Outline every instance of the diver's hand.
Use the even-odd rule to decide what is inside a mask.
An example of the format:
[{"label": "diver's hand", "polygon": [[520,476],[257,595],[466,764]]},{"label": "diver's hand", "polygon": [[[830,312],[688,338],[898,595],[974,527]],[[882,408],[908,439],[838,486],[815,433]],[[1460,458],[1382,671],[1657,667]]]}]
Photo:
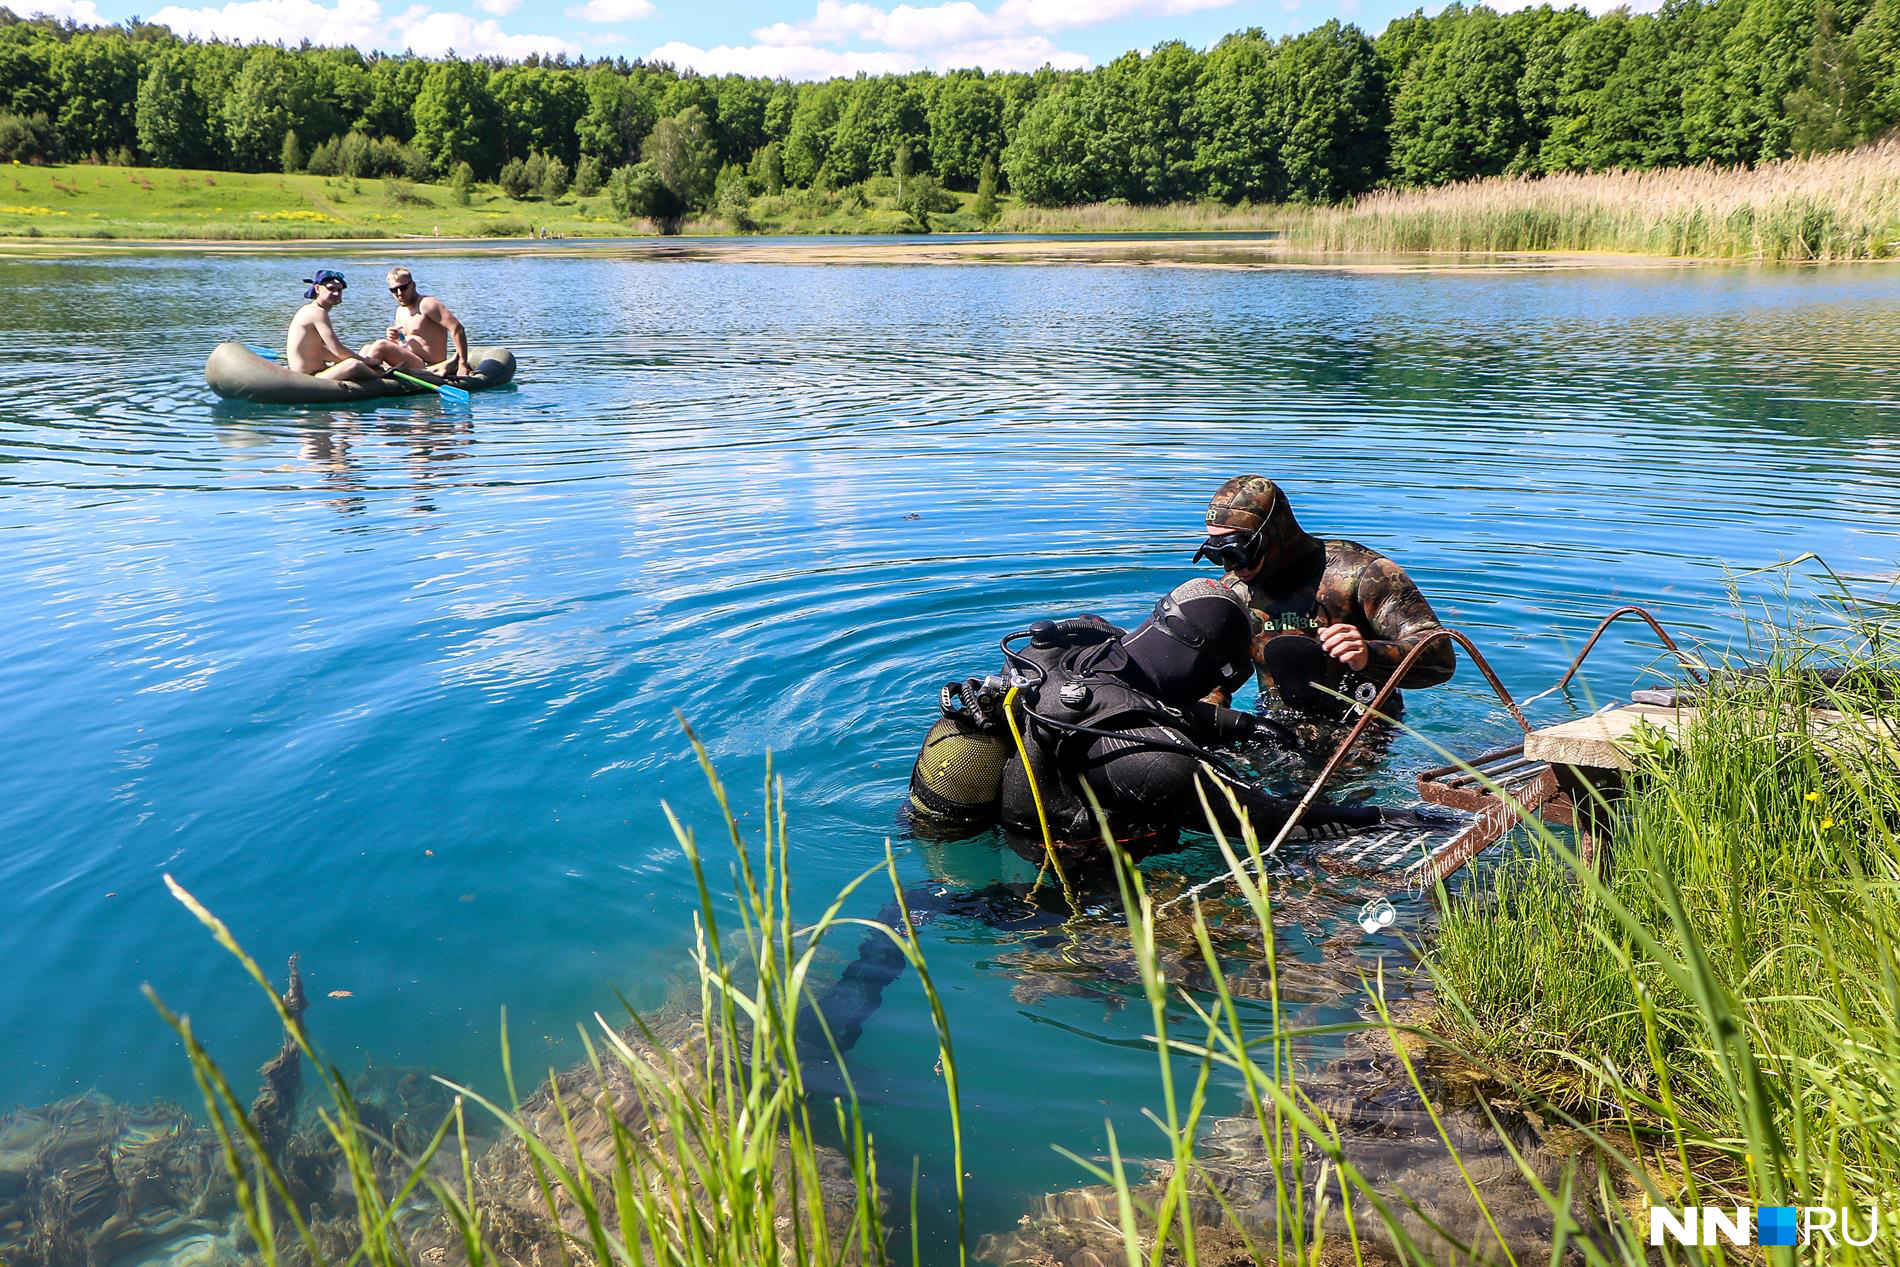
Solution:
[{"label": "diver's hand", "polygon": [[1363,670],[1369,662],[1369,649],[1362,633],[1356,626],[1341,623],[1324,626],[1318,630],[1318,640],[1328,655],[1355,671]]}]

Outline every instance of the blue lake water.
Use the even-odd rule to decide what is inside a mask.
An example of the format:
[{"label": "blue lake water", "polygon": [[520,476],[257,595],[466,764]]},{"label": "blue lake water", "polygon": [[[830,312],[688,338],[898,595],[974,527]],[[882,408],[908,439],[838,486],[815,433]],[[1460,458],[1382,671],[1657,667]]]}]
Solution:
[{"label": "blue lake water", "polygon": [[[574,1027],[620,992],[651,1007],[681,978],[694,891],[660,805],[710,833],[717,820],[675,715],[690,719],[756,824],[764,753],[773,752],[790,802],[799,905],[809,912],[892,845],[907,884],[973,885],[1024,871],[990,842],[936,850],[911,841],[899,818],[909,767],[941,681],[994,668],[996,637],[1043,615],[1095,610],[1129,623],[1187,574],[1206,497],[1229,475],[1255,470],[1281,479],[1306,526],[1390,552],[1522,695],[1548,686],[1604,611],[1642,602],[1678,631],[1725,646],[1738,636],[1726,575],[1812,551],[1878,589],[1894,573],[1900,525],[1900,270],[1854,269],[1375,273],[1045,265],[827,265],[628,258],[606,252],[429,255],[417,280],[522,362],[518,383],[457,412],[426,398],[337,411],[220,405],[203,386],[203,356],[225,336],[276,344],[312,266],[340,266],[354,282],[336,323],[353,343],[381,332],[386,250],[0,260],[0,755],[0,1110],[95,1088],[120,1098],[195,1097],[178,1047],[137,991],[150,981],[236,1070],[256,1064],[278,1041],[260,999],[161,885],[171,872],[270,967],[302,953],[316,1038],[343,1063],[415,1064],[493,1087],[504,1005],[520,1064],[567,1066],[582,1057]],[[1139,1110],[1158,1101],[1145,1009],[1103,945],[1037,946],[974,919],[944,918],[923,932],[959,1040],[975,1233],[1009,1226],[1041,1192],[1084,1180],[1050,1145],[1099,1153],[1111,1117],[1130,1152],[1150,1138]],[[869,1021],[853,1062],[891,1175],[922,1153],[930,1193],[942,1194],[949,1148],[927,1011],[907,980]],[[1353,1015],[1359,974],[1401,947],[1353,923],[1369,886],[1295,868],[1278,881],[1315,1017]],[[1470,754],[1515,733],[1468,665],[1451,685],[1413,698],[1408,720],[1430,741]],[[1655,648],[1617,639],[1593,657],[1586,687],[1537,708],[1549,720],[1629,689]],[[1407,738],[1368,785],[1399,802],[1432,750]],[[1150,864],[1162,873],[1206,874],[1205,848]],[[1400,896],[1402,932],[1429,921],[1428,903]]]}]

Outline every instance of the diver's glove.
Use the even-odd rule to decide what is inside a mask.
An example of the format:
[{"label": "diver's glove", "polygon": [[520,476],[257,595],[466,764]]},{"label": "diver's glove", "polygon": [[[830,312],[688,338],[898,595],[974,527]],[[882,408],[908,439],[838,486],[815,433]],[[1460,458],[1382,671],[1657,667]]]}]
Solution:
[{"label": "diver's glove", "polygon": [[1209,737],[1214,744],[1223,746],[1260,740],[1274,743],[1291,752],[1301,752],[1300,740],[1293,729],[1273,719],[1251,712],[1229,708],[1203,700],[1187,705],[1182,711],[1184,717],[1202,734]]}]

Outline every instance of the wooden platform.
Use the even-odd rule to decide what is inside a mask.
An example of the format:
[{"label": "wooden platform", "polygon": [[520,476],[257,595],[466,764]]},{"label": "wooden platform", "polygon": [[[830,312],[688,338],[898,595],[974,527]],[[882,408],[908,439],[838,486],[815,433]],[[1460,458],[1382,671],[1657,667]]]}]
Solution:
[{"label": "wooden platform", "polygon": [[[1559,765],[1602,770],[1630,770],[1634,764],[1623,746],[1640,726],[1651,726],[1674,742],[1699,713],[1695,707],[1642,704],[1632,704],[1534,731],[1524,739],[1524,756]],[[1900,751],[1894,732],[1871,719],[1848,718],[1836,711],[1810,708],[1806,725],[1820,743],[1840,750],[1870,745],[1893,756]],[[1800,724],[1790,717],[1790,726]]]}]

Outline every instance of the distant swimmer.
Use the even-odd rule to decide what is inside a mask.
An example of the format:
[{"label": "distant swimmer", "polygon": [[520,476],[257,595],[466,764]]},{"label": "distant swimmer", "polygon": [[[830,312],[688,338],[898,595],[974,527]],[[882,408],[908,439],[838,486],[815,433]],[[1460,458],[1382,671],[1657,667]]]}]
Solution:
[{"label": "distant swimmer", "polygon": [[361,355],[402,369],[452,377],[470,372],[466,331],[460,321],[439,298],[420,293],[408,268],[392,267],[387,276],[388,289],[397,304],[395,321],[389,326],[385,338],[364,346]]},{"label": "distant swimmer", "polygon": [[292,371],[325,379],[344,381],[364,381],[386,377],[385,365],[348,350],[338,339],[331,324],[330,312],[341,300],[347,285],[341,273],[323,268],[306,280],[305,303],[292,318],[286,338],[286,362]]},{"label": "distant swimmer", "polygon": [[[1336,722],[1350,714],[1352,706],[1339,698],[1368,703],[1413,648],[1442,627],[1430,605],[1406,572],[1388,557],[1355,542],[1311,537],[1297,522],[1281,488],[1258,474],[1229,479],[1211,499],[1206,516],[1206,538],[1195,556],[1218,564],[1250,609],[1253,656],[1265,703],[1317,721]],[[1457,659],[1449,640],[1439,640],[1422,655],[1400,684],[1407,690],[1435,686],[1453,677]],[[1396,717],[1404,705],[1396,690],[1381,711]],[[1232,696],[1222,691],[1214,697],[1223,704]]]}]

